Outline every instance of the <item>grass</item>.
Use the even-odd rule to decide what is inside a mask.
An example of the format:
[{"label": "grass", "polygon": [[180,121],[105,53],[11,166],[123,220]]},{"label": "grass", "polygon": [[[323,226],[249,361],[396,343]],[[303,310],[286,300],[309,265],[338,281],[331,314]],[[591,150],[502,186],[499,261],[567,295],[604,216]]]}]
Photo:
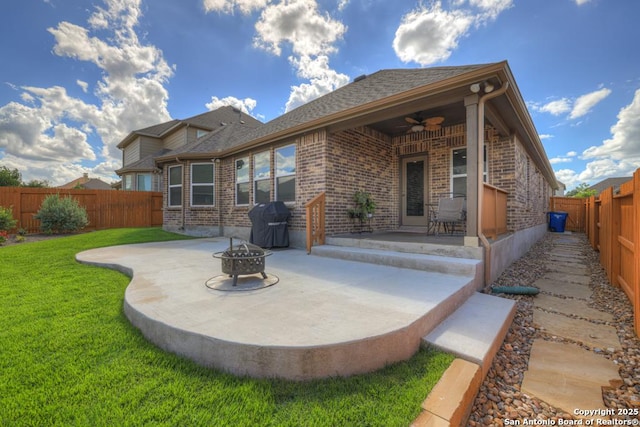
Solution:
[{"label": "grass", "polygon": [[151,241],[163,241],[184,238],[158,229],[147,228],[102,231],[0,248],[0,425],[23,426],[193,426],[407,426],[420,412],[420,404],[451,362],[452,356],[432,350],[422,350],[409,361],[394,365],[372,374],[299,383],[280,380],[259,380],[237,377],[201,367],[189,361],[164,352],[146,341],[139,331],[130,325],[122,310],[123,297],[129,278],[115,271],[79,264],[74,257],[76,253],[90,248]]}]

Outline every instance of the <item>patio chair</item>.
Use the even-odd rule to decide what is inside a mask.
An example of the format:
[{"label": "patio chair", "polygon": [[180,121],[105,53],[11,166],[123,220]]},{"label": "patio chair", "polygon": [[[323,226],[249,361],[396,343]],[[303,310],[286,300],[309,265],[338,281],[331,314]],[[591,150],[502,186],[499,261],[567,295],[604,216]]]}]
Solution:
[{"label": "patio chair", "polygon": [[463,232],[466,228],[466,201],[464,197],[441,197],[438,201],[438,209],[433,215],[433,224],[435,234],[439,234],[441,226],[444,226],[445,233],[454,234],[457,225],[461,225]]}]

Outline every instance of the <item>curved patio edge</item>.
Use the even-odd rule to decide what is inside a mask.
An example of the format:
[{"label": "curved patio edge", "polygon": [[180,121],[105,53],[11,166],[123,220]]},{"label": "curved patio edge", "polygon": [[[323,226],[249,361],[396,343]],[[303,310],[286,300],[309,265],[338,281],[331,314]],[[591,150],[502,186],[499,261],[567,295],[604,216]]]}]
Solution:
[{"label": "curved patio edge", "polygon": [[[410,270],[389,267],[309,256],[304,251],[290,250],[274,254],[270,259],[269,270],[282,279],[278,285],[257,291],[235,293],[212,291],[204,285],[208,277],[219,272],[212,269],[211,255],[221,243],[213,241],[182,241],[178,243],[144,244],[95,249],[78,254],[75,258],[82,263],[114,269],[133,277],[124,294],[124,312],[128,320],[151,342],[160,348],[191,360],[200,365],[236,375],[260,378],[280,378],[296,381],[368,373],[410,358],[419,350],[423,338],[476,292],[473,278]],[[323,277],[308,275],[312,268],[325,272]]]}]

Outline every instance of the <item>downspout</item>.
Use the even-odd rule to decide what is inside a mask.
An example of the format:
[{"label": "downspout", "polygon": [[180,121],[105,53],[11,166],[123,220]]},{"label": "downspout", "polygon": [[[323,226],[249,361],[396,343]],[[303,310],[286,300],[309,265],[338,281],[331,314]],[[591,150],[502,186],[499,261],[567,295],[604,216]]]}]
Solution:
[{"label": "downspout", "polygon": [[482,208],[484,188],[484,138],[485,134],[484,125],[484,110],[485,102],[489,100],[504,94],[507,90],[509,86],[508,80],[500,89],[486,94],[481,97],[478,102],[478,148],[477,161],[478,185],[477,192],[478,196],[477,209],[478,237],[485,250],[484,263],[484,279],[485,285],[490,283],[491,270],[490,266],[491,260],[491,245],[486,237],[483,233],[482,226]]}]

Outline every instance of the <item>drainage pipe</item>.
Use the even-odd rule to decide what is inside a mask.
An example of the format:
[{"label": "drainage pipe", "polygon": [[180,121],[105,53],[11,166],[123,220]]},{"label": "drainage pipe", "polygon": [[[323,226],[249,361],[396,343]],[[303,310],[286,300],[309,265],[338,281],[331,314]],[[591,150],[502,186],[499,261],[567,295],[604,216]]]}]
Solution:
[{"label": "drainage pipe", "polygon": [[488,93],[479,98],[478,105],[478,123],[477,170],[477,192],[478,196],[477,208],[478,236],[481,243],[484,248],[484,278],[485,286],[490,283],[491,275],[491,270],[490,266],[491,260],[491,244],[483,233],[482,226],[482,207],[484,188],[484,138],[485,134],[484,123],[484,108],[486,101],[504,94],[510,85],[508,81],[503,84],[501,88],[493,92]]}]

